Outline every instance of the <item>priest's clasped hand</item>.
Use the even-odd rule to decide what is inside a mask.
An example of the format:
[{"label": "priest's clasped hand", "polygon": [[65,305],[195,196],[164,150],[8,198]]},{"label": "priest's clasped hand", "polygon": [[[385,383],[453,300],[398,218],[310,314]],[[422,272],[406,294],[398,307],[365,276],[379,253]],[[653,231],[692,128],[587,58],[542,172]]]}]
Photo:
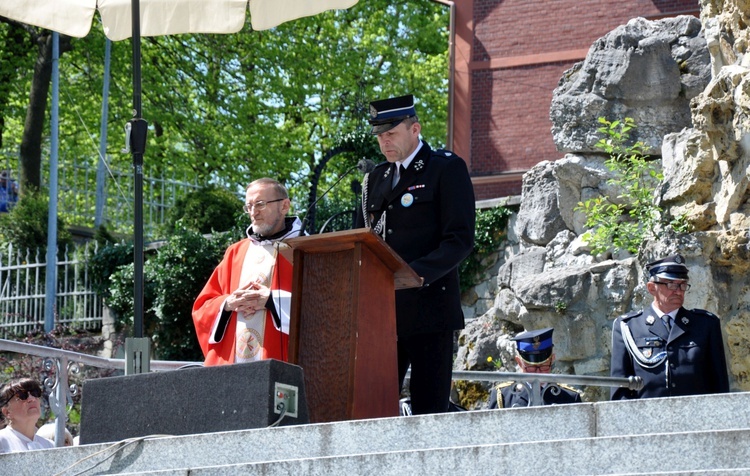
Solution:
[{"label": "priest's clasped hand", "polygon": [[256,282],[253,282],[248,285],[233,292],[227,299],[225,305],[225,309],[229,311],[237,311],[246,314],[251,314],[265,308],[266,303],[270,295],[270,288]]}]

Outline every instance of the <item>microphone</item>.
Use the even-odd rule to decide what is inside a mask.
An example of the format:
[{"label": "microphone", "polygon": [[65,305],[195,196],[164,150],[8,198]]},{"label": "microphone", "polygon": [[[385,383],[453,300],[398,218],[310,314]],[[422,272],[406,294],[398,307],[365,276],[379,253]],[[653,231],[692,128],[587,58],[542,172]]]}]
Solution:
[{"label": "microphone", "polygon": [[316,199],[315,199],[311,205],[307,207],[301,228],[304,233],[309,221],[309,217],[311,212],[319,201],[329,193],[343,179],[356,169],[363,173],[369,173],[374,169],[376,165],[372,160],[363,158],[362,157],[354,167],[352,167],[344,173],[340,175],[338,179],[322,194]]},{"label": "microphone", "polygon": [[363,173],[368,173],[372,171],[376,166],[376,163],[369,159],[365,159],[363,158],[358,162],[356,166],[359,171]]}]

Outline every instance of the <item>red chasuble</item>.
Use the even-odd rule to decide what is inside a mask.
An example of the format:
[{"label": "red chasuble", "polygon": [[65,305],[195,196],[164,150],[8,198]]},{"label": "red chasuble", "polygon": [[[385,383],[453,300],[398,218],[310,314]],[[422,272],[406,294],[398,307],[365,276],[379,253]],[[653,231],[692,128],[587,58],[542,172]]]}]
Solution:
[{"label": "red chasuble", "polygon": [[[230,364],[235,362],[235,350],[237,319],[237,312],[232,312],[228,318],[222,318],[222,306],[227,297],[238,288],[246,254],[250,246],[260,246],[246,239],[230,246],[225,253],[223,260],[217,267],[194,303],[192,315],[200,345],[205,357],[205,366]],[[283,333],[277,328],[271,310],[266,310],[263,344],[261,354],[263,359],[271,358],[284,361],[288,361],[288,334]],[[293,267],[281,254],[278,254],[271,278],[271,299],[278,303],[275,290],[291,291]],[[214,343],[210,343],[213,330]],[[287,308],[285,314],[290,313]],[[282,314],[280,309],[277,314]]]}]

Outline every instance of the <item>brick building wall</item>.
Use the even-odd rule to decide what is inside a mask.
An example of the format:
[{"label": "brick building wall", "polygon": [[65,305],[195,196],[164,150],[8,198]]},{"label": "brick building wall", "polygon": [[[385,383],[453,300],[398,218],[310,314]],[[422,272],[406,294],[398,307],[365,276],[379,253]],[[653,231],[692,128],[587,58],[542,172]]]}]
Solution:
[{"label": "brick building wall", "polygon": [[[699,15],[699,0],[631,0],[627,1],[597,0],[465,0],[456,2],[458,20],[471,18],[473,28],[458,30],[457,35],[469,36],[460,39],[457,60],[469,58],[468,64],[456,64],[457,72],[466,71],[465,75],[457,74],[457,94],[465,93],[470,96],[463,110],[457,110],[454,117],[454,136],[458,138],[453,149],[468,160],[478,200],[520,194],[522,173],[543,160],[555,160],[561,157],[552,140],[549,110],[553,92],[564,72],[583,59],[592,43],[616,27],[635,17],[655,19],[683,14]],[[460,40],[464,42],[466,51],[460,52]]]}]

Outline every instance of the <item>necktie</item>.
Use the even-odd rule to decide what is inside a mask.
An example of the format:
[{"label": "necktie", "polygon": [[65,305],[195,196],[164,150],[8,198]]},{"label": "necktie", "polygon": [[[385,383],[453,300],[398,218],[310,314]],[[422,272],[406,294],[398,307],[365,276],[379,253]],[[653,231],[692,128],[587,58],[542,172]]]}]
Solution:
[{"label": "necktie", "polygon": [[396,187],[403,174],[405,170],[402,164],[397,166],[398,167],[394,167],[394,174],[392,186],[392,189]]},{"label": "necktie", "polygon": [[673,323],[673,319],[671,315],[666,313],[663,317],[663,321],[667,330],[671,332],[671,328]]}]

